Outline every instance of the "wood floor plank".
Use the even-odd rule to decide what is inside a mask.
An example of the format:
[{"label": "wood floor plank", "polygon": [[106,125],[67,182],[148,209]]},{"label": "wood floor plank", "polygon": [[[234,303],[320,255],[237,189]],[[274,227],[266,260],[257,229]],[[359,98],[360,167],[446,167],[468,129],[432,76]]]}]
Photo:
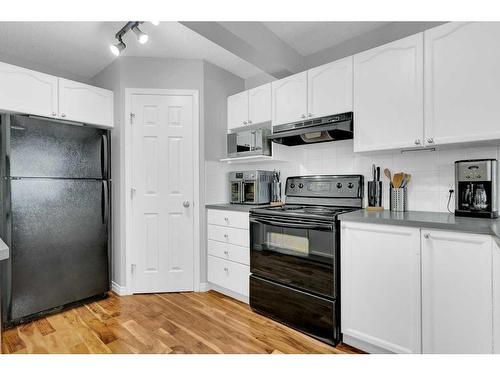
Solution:
[{"label": "wood floor plank", "polygon": [[213,291],[201,293],[173,293],[125,296],[121,297],[110,293],[108,298],[71,309],[32,322],[7,329],[3,333],[2,349],[4,353],[69,353],[76,354],[99,353],[118,354],[147,353],[170,354],[189,353],[266,353],[272,354],[301,353],[362,353],[344,344],[333,347],[253,312],[248,305]]}]

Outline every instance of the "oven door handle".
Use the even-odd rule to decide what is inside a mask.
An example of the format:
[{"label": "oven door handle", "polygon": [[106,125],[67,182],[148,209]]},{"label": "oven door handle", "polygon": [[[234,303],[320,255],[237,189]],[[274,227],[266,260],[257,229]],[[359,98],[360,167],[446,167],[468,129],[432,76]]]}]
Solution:
[{"label": "oven door handle", "polygon": [[268,220],[251,218],[250,221],[251,222],[270,225],[301,229],[322,230],[328,230],[333,231],[333,225],[325,224],[313,223],[315,224],[302,223],[300,224],[283,221]]}]

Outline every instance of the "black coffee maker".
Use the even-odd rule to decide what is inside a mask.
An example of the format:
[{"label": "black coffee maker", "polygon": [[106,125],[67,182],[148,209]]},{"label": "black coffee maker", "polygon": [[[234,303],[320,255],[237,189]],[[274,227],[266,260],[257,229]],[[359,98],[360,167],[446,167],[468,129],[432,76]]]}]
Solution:
[{"label": "black coffee maker", "polygon": [[460,216],[464,216],[488,218],[496,218],[498,215],[498,204],[497,159],[479,159],[477,160],[463,160],[455,162],[455,182],[456,192],[455,215]]}]

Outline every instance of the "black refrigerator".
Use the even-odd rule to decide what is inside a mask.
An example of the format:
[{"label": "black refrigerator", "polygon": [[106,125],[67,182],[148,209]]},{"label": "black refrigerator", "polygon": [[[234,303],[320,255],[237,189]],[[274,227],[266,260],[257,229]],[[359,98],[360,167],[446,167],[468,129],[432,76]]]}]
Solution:
[{"label": "black refrigerator", "polygon": [[1,236],[11,249],[9,262],[5,262],[1,271],[2,283],[2,312],[4,324],[11,325],[32,319],[88,299],[105,296],[110,287],[110,211],[110,130],[26,116],[3,114],[1,118]]}]

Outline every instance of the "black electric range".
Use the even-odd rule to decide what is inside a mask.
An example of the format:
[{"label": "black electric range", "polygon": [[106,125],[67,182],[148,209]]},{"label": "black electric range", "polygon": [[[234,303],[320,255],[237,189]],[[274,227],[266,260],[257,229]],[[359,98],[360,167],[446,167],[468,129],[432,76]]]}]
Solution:
[{"label": "black electric range", "polygon": [[363,175],[319,175],[313,176],[291,177],[287,178],[285,206],[257,208],[250,210],[250,306],[256,311],[297,329],[328,343],[335,345],[340,341],[340,231],[338,218],[339,214],[362,208],[363,193]]}]

